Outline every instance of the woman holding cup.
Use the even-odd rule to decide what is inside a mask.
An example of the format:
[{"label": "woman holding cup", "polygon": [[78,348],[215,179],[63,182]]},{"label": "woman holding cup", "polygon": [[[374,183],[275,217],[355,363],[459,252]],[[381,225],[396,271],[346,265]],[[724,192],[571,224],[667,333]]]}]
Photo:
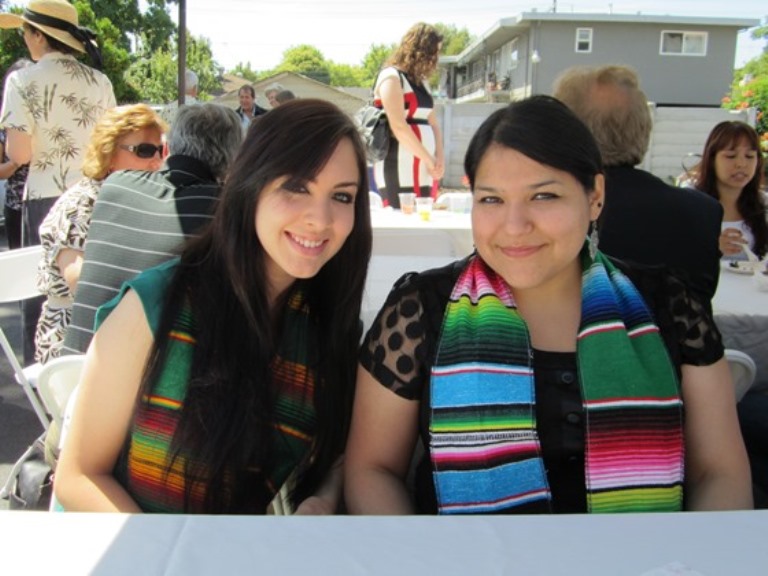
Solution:
[{"label": "woman holding cup", "polygon": [[766,219],[766,203],[760,190],[764,160],[761,153],[759,137],[756,131],[746,123],[735,121],[724,121],[713,128],[707,140],[701,162],[697,169],[696,188],[717,199],[723,207],[724,211],[720,241],[720,249],[726,259],[746,259],[745,247],[752,250],[761,259],[768,253],[768,223]]}]

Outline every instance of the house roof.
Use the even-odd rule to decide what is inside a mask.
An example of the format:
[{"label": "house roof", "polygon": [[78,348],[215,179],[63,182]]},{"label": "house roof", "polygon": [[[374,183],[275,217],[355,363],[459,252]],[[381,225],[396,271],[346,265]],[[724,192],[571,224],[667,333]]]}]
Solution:
[{"label": "house roof", "polygon": [[746,29],[760,25],[760,19],[659,15],[586,13],[562,13],[524,12],[514,16],[500,19],[486,32],[457,56],[439,58],[441,64],[463,63],[475,59],[479,54],[495,51],[516,35],[529,29],[534,23],[549,22],[617,23],[656,24],[683,26],[731,27],[737,30]]}]

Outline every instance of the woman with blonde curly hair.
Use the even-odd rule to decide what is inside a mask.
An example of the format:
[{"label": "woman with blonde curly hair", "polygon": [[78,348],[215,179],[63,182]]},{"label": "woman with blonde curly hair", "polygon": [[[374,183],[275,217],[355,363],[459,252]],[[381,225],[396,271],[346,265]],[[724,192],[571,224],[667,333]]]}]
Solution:
[{"label": "woman with blonde curly hair", "polygon": [[95,202],[104,179],[113,172],[120,170],[156,171],[161,167],[163,160],[162,136],[168,127],[151,108],[143,103],[118,107],[108,110],[96,125],[87,148],[82,168],[83,178],[63,194],[52,207],[39,229],[43,253],[38,269],[38,289],[47,297],[37,327],[35,338],[35,360],[43,363],[59,355],[70,319],[75,290],[82,266],[84,247]]},{"label": "woman with blonde curly hair", "polygon": [[430,196],[432,183],[442,178],[444,171],[443,145],[440,130],[434,111],[434,102],[426,81],[436,68],[443,38],[434,26],[419,22],[410,28],[395,51],[377,77],[374,88],[374,105],[385,110],[392,136],[387,154],[383,161],[374,164],[374,175],[377,187],[384,200],[394,207],[399,208],[399,193],[413,192],[420,196]]}]

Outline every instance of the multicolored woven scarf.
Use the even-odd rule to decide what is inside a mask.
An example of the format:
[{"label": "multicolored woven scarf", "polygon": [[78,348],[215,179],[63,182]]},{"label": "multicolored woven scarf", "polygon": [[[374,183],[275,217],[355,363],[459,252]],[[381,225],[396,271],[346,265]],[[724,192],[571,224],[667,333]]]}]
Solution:
[{"label": "multicolored woven scarf", "polygon": [[[430,449],[439,513],[549,512],[551,499],[536,428],[535,391],[531,348],[527,326],[517,310],[510,288],[477,256],[471,259],[456,283],[447,307],[431,381]],[[588,511],[597,512],[677,511],[681,509],[684,457],[682,407],[676,375],[656,325],[640,295],[630,281],[599,252],[592,262],[585,248],[582,252],[582,316],[577,341],[577,360],[585,419],[585,473]]]},{"label": "multicolored woven scarf", "polygon": [[[167,470],[168,460],[172,453],[172,442],[184,404],[195,343],[195,325],[191,310],[186,305],[178,315],[170,332],[167,359],[157,383],[138,408],[131,431],[127,453],[123,454],[115,475],[145,512],[184,513],[185,483],[191,480],[184,475],[185,459],[193,456],[183,452],[173,462],[171,469]],[[271,365],[276,387],[281,392],[276,399],[273,439],[275,450],[275,466],[267,472],[265,482],[274,495],[305,456],[314,438],[315,422],[314,397],[314,372],[307,369],[309,328],[308,306],[301,290],[295,290],[288,302],[281,346]],[[201,512],[205,495],[205,486],[197,481],[191,492],[190,512]]]}]

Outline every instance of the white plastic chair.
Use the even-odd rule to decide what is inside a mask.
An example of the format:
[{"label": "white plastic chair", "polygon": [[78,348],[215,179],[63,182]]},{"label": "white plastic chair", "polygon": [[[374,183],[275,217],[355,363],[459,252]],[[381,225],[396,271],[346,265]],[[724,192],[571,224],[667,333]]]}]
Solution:
[{"label": "white plastic chair", "polygon": [[756,365],[752,358],[746,353],[733,349],[726,349],[725,354],[729,367],[734,387],[734,391],[737,403],[739,402],[752,386],[755,379],[757,370]]},{"label": "white plastic chair", "polygon": [[[37,269],[42,253],[41,245],[0,252],[0,304],[17,302],[41,295],[36,286]],[[47,429],[51,421],[35,389],[35,384],[42,365],[36,363],[24,369],[18,361],[16,355],[0,326],[0,343],[7,359],[14,371],[16,380],[24,391],[43,427]]]},{"label": "white plastic chair", "polygon": [[40,371],[37,382],[37,389],[49,414],[51,415],[52,423],[58,426],[59,430],[63,430],[65,414],[69,400],[78,383],[86,355],[72,355],[52,359],[45,364]]},{"label": "white plastic chair", "polygon": [[[53,359],[47,362],[40,371],[37,384],[38,390],[42,399],[52,418],[52,422],[46,442],[46,446],[54,455],[57,462],[69,430],[77,394],[77,388],[85,361],[85,355],[71,355]],[[54,495],[51,500],[49,511],[55,512],[63,510]],[[52,434],[55,429],[59,434]]]}]

